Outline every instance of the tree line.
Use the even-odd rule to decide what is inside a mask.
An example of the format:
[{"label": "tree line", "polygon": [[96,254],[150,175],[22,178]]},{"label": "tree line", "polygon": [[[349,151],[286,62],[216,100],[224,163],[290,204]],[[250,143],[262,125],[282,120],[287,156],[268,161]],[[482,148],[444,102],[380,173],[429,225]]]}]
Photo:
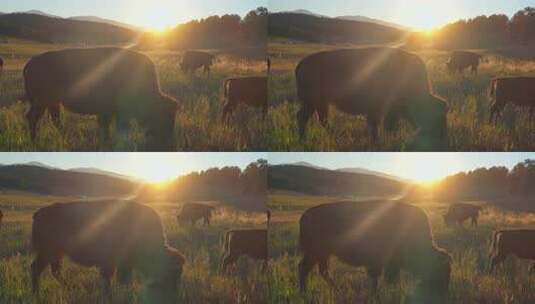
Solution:
[{"label": "tree line", "polygon": [[462,172],[448,177],[439,182],[433,189],[434,196],[438,199],[445,200],[468,199],[489,199],[510,196],[531,196],[535,195],[535,164],[535,160],[528,160],[518,164],[511,170],[505,167],[479,168],[469,172]]},{"label": "tree line", "polygon": [[435,47],[440,48],[477,48],[503,46],[514,44],[519,44],[524,45],[535,44],[535,8],[528,7],[519,11],[511,18],[502,14],[496,14],[489,16],[479,16],[471,19],[461,20],[447,25],[438,30],[433,36],[433,42]]}]

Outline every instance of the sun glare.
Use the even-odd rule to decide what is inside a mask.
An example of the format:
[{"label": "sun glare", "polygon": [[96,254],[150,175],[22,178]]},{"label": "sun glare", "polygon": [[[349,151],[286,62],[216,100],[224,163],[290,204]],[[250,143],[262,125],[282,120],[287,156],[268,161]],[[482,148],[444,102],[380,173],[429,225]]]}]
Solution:
[{"label": "sun glare", "polygon": [[416,182],[425,185],[431,185],[437,182],[443,178],[458,171],[460,160],[453,154],[431,153],[403,153],[404,155],[400,155],[399,158],[396,170]]}]

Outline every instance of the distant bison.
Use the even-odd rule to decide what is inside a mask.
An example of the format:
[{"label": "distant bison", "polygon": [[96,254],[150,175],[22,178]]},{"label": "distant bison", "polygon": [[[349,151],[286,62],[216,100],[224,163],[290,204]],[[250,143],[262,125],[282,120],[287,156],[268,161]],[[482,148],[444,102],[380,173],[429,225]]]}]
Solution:
[{"label": "distant bison", "polygon": [[[301,216],[299,242],[303,257],[299,265],[299,278],[301,290],[306,291],[308,275],[315,265],[319,264],[320,274],[330,285],[335,285],[328,273],[328,261],[330,256],[335,256],[342,261],[353,266],[365,266],[371,281],[371,291],[375,293],[379,277],[384,271],[387,281],[399,281],[400,269],[404,269],[421,278],[422,289],[430,294],[424,294],[436,303],[447,299],[450,276],[451,258],[445,251],[435,246],[427,216],[420,208],[394,201],[369,201],[365,202],[339,202],[320,205],[309,209]],[[430,303],[429,299],[423,303]]]},{"label": "distant bison", "polygon": [[177,221],[182,224],[185,223],[189,223],[193,226],[198,220],[203,219],[205,225],[209,225],[213,211],[214,211],[215,207],[203,204],[195,203],[187,203],[183,205],[183,206],[180,212],[177,216]]},{"label": "distant bison", "polygon": [[506,259],[508,255],[513,255],[522,259],[526,259],[534,261],[530,268],[530,272],[535,272],[535,230],[499,230],[493,232],[490,253],[490,271],[493,272],[498,264],[501,264]]},{"label": "distant bison", "polygon": [[535,108],[535,77],[512,77],[510,78],[496,78],[491,81],[491,87],[490,96],[495,96],[495,100],[491,107],[490,121],[497,121],[499,115],[503,110],[508,102],[520,107],[529,107],[529,119],[531,121]]},{"label": "distant bison", "polygon": [[454,224],[462,225],[464,221],[470,218],[471,220],[472,226],[477,226],[478,222],[479,213],[482,207],[470,204],[462,203],[451,204],[448,209],[447,213],[443,215],[444,220],[446,225],[450,226]]},{"label": "distant bison", "polygon": [[228,120],[228,115],[232,113],[240,103],[242,104],[258,108],[262,108],[263,117],[266,117],[268,109],[267,77],[246,77],[244,78],[237,78],[227,79],[224,84],[224,94],[225,102],[223,110],[223,120]]},{"label": "distant bison", "polygon": [[205,73],[209,73],[215,58],[214,56],[206,52],[198,51],[186,51],[183,56],[183,58],[180,66],[181,66],[182,71],[187,72],[194,72],[199,68],[203,67]]},{"label": "distant bison", "polygon": [[271,72],[271,60],[269,56],[267,58],[266,56],[266,61],[267,73],[270,74]]},{"label": "distant bison", "polygon": [[447,64],[448,70],[451,72],[457,72],[462,73],[466,68],[470,67],[473,73],[477,74],[478,69],[480,61],[482,57],[481,55],[475,53],[464,51],[454,51],[451,56]]},{"label": "distant bison", "polygon": [[2,211],[0,209],[0,226],[1,228],[3,217],[4,215]]},{"label": "distant bison", "polygon": [[240,256],[245,255],[257,260],[263,260],[263,269],[265,270],[267,266],[268,260],[267,229],[248,229],[246,230],[231,230],[225,233],[224,246],[225,252],[221,264],[221,269],[223,272],[227,272],[230,265],[234,265]]},{"label": "distant bison", "polygon": [[298,65],[295,71],[297,86],[297,93],[302,105],[297,117],[301,139],[305,136],[307,122],[313,114],[317,113],[322,124],[327,124],[329,105],[333,105],[339,110],[346,113],[367,116],[369,132],[374,140],[378,137],[379,126],[384,122],[387,129],[393,129],[399,118],[404,118],[417,127],[427,146],[419,149],[440,149],[446,146],[447,133],[446,116],[448,107],[443,99],[432,94],[425,65],[419,57],[402,50],[382,47],[372,47],[374,48],[348,49],[320,52],[304,58]]},{"label": "distant bison", "polygon": [[0,76],[3,70],[4,65],[4,61],[0,56]]},{"label": "distant bison", "polygon": [[26,116],[30,126],[31,138],[36,139],[37,123],[47,109],[57,127],[60,125],[60,104],[75,113],[97,115],[100,127],[104,133],[105,139],[109,139],[110,125],[115,117],[119,131],[126,131],[130,126],[130,120],[135,119],[143,126],[147,128],[148,136],[151,141],[148,148],[156,150],[166,150],[171,149],[177,106],[177,101],[161,92],[155,65],[147,56],[127,49],[106,47],[105,48],[71,49],[48,52],[31,58],[24,68],[24,78],[26,94],[25,98],[30,102],[31,107]]},{"label": "distant bison", "polygon": [[40,209],[33,215],[32,244],[36,256],[31,266],[33,290],[38,293],[40,276],[47,266],[51,265],[53,275],[60,280],[62,259],[66,255],[73,261],[85,266],[98,268],[104,280],[105,291],[109,298],[111,279],[117,269],[119,281],[129,284],[132,274],[132,269],[138,270],[147,280],[147,293],[155,303],[175,303],[174,297],[177,292],[177,286],[185,259],[178,251],[168,246],[160,217],[152,208],[134,202],[122,201],[94,201],[87,202],[58,203]]}]

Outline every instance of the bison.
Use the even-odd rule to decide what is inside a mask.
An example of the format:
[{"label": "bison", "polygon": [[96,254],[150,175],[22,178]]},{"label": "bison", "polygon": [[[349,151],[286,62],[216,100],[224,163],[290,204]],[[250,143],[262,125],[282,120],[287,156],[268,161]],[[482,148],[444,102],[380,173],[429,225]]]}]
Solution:
[{"label": "bison", "polygon": [[464,51],[453,51],[450,58],[447,63],[447,67],[450,72],[457,72],[462,73],[466,68],[471,67],[472,73],[477,74],[478,69],[480,61],[482,57],[481,55],[475,53]]},{"label": "bison", "polygon": [[193,226],[199,219],[203,219],[205,225],[209,225],[215,207],[203,204],[197,203],[188,203],[183,205],[181,212],[177,216],[177,220],[179,224],[189,223]]},{"label": "bison", "polygon": [[418,128],[425,147],[419,149],[438,149],[446,147],[447,133],[446,115],[448,108],[445,100],[432,93],[425,65],[419,57],[401,50],[383,47],[373,47],[358,49],[345,49],[315,53],[301,60],[296,69],[297,93],[302,105],[297,115],[300,137],[305,138],[307,123],[313,114],[317,113],[322,124],[327,125],[329,105],[333,105],[339,110],[346,113],[367,116],[369,133],[373,140],[377,140],[379,127],[384,122],[387,129],[392,130],[399,119],[404,118]]},{"label": "bison", "polygon": [[103,48],[69,49],[47,52],[31,58],[24,68],[25,99],[32,105],[26,116],[30,126],[31,138],[35,139],[37,132],[37,124],[47,109],[56,126],[60,127],[60,105],[73,112],[98,116],[98,122],[105,139],[109,139],[110,125],[113,119],[116,119],[119,132],[127,130],[132,119],[136,119],[142,126],[146,127],[149,140],[148,150],[170,150],[174,130],[177,100],[161,92],[158,77],[154,63],[146,56],[140,53],[120,48],[105,47]]},{"label": "bison", "polygon": [[328,261],[330,256],[337,256],[341,261],[356,267],[365,266],[371,281],[371,292],[375,294],[379,277],[384,271],[387,281],[395,281],[399,279],[400,269],[404,269],[420,278],[423,289],[434,302],[447,299],[451,265],[451,259],[448,252],[435,246],[427,216],[420,208],[396,201],[377,201],[360,202],[338,202],[320,205],[306,210],[300,219],[299,243],[303,256],[299,266],[299,279],[301,291],[306,291],[308,275],[315,265],[319,265],[320,274],[333,287],[334,283],[328,272]]},{"label": "bison", "polygon": [[272,65],[271,59],[268,55],[266,58],[266,60],[267,74],[270,74],[271,72],[271,63]]},{"label": "bison", "polygon": [[198,69],[202,67],[204,68],[204,72],[209,74],[210,70],[215,58],[214,56],[206,52],[198,51],[186,51],[183,56],[181,64],[180,63],[181,70],[187,73],[191,72],[194,73]]},{"label": "bison", "polygon": [[40,209],[33,214],[32,246],[36,256],[31,266],[33,291],[37,293],[39,289],[39,277],[49,264],[54,276],[61,281],[61,268],[63,256],[67,256],[73,261],[84,266],[97,267],[103,277],[105,294],[110,297],[111,280],[117,270],[118,280],[125,284],[130,282],[133,269],[138,270],[147,280],[147,293],[154,303],[175,303],[174,299],[185,259],[178,251],[167,244],[160,216],[151,208],[131,201],[102,201],[58,203]]},{"label": "bison", "polygon": [[229,116],[236,108],[240,104],[242,104],[258,108],[262,108],[263,118],[265,119],[268,109],[267,77],[245,77],[243,78],[237,78],[227,79],[224,83],[224,97],[225,103],[223,109],[223,120],[227,121]]},{"label": "bison", "polygon": [[4,61],[0,56],[0,74],[1,76],[3,69],[4,65]]},{"label": "bison", "polygon": [[471,219],[472,226],[478,226],[478,221],[479,213],[481,209],[481,206],[476,206],[471,204],[461,203],[456,203],[458,204],[453,204],[449,207],[447,212],[443,216],[444,221],[446,225],[450,226],[456,223],[461,226],[466,219]]},{"label": "bison", "polygon": [[0,209],[0,226],[1,228],[3,217],[4,215],[2,211]]},{"label": "bison", "polygon": [[235,265],[235,264],[240,256],[245,255],[257,260],[263,260],[263,269],[267,269],[268,259],[267,230],[265,229],[246,229],[242,230],[233,230],[227,231],[224,237],[224,248],[225,252],[221,264],[221,269],[223,272],[227,272],[230,265]]},{"label": "bison", "polygon": [[495,96],[495,100],[491,107],[490,122],[497,122],[498,117],[505,107],[508,102],[520,107],[529,107],[529,117],[530,123],[535,109],[535,77],[512,77],[510,78],[497,78],[492,80],[491,83],[490,95],[491,97]]},{"label": "bison", "polygon": [[498,230],[493,232],[491,241],[490,252],[490,266],[489,268],[491,272],[495,271],[497,265],[503,263],[507,256],[512,255],[522,259],[526,259],[534,261],[530,267],[530,271],[531,273],[535,272],[535,230]]}]

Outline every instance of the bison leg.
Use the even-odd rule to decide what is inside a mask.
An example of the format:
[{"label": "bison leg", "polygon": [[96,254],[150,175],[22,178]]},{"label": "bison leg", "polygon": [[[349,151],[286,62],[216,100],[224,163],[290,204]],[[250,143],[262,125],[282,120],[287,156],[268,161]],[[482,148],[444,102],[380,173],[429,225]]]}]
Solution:
[{"label": "bison leg", "polygon": [[109,266],[105,266],[100,268],[100,273],[103,279],[103,283],[104,299],[108,300],[111,302],[112,293],[111,292],[111,281],[115,271],[116,270],[112,267]]},{"label": "bison leg", "polygon": [[477,227],[478,225],[478,220],[477,216],[473,216],[472,218],[471,216],[471,222],[473,227]]},{"label": "bison leg", "polygon": [[531,106],[530,105],[529,112],[529,123],[531,127],[532,118],[535,111],[535,107]]},{"label": "bison leg", "polygon": [[49,106],[48,107],[49,114],[51,118],[53,123],[58,130],[61,128],[60,108],[60,107],[59,103],[57,104],[56,104]]},{"label": "bison leg", "polygon": [[48,265],[49,264],[48,260],[44,258],[41,254],[38,254],[36,258],[34,260],[31,265],[32,279],[32,288],[34,293],[37,293],[39,290],[39,284],[40,276],[41,274]]},{"label": "bison leg", "polygon": [[367,121],[368,125],[368,130],[371,138],[373,142],[376,142],[378,138],[379,130],[379,119],[375,117],[368,117]]},{"label": "bison leg", "polygon": [[27,112],[26,117],[28,121],[30,129],[30,133],[32,140],[35,140],[37,132],[37,124],[40,119],[43,115],[46,109],[47,108],[38,105],[32,104],[29,111]]},{"label": "bison leg", "polygon": [[130,268],[122,266],[123,267],[119,267],[117,273],[117,278],[120,283],[124,285],[130,285],[132,281],[132,271]]},{"label": "bison leg", "polygon": [[325,258],[319,262],[319,268],[320,274],[323,278],[329,285],[330,287],[335,289],[336,288],[334,280],[333,280],[329,274],[328,269],[328,258]]},{"label": "bison leg", "polygon": [[209,216],[205,216],[204,219],[204,224],[205,226],[209,226],[210,224],[210,220]]},{"label": "bison leg", "polygon": [[227,253],[224,257],[222,261],[221,268],[222,273],[227,273],[229,264],[230,265],[234,265],[235,264],[237,260],[237,256],[234,255],[230,253]]},{"label": "bison leg", "polygon": [[534,262],[530,265],[529,270],[529,274],[534,274],[535,272],[535,262]]},{"label": "bison leg", "polygon": [[300,288],[301,292],[305,292],[307,287],[307,279],[310,272],[316,263],[311,259],[305,254],[305,255],[299,264],[299,278]]},{"label": "bison leg", "polygon": [[297,116],[299,131],[300,138],[303,140],[305,138],[306,134],[306,127],[308,122],[310,118],[314,112],[314,109],[311,109],[308,105],[307,107],[306,102],[304,102],[301,108],[297,114]]},{"label": "bison leg", "polygon": [[63,256],[59,255],[51,262],[51,267],[52,273],[54,277],[58,282],[63,283],[63,279],[61,274],[62,262],[62,257]]},{"label": "bison leg", "polygon": [[497,265],[502,264],[505,259],[506,256],[500,253],[493,255],[491,258],[489,270],[492,273],[494,273],[496,269]]},{"label": "bison leg", "polygon": [[223,122],[228,124],[230,120],[230,116],[234,110],[236,106],[235,104],[228,101],[227,102],[223,108],[222,120]]},{"label": "bison leg", "polygon": [[373,266],[367,268],[367,271],[370,282],[370,294],[374,295],[375,296],[377,295],[377,291],[378,281],[382,271],[380,267]]},{"label": "bison leg", "polygon": [[102,139],[103,137],[104,142],[108,143],[110,140],[110,128],[112,120],[112,116],[110,115],[104,114],[98,116],[98,122],[101,135]]}]

